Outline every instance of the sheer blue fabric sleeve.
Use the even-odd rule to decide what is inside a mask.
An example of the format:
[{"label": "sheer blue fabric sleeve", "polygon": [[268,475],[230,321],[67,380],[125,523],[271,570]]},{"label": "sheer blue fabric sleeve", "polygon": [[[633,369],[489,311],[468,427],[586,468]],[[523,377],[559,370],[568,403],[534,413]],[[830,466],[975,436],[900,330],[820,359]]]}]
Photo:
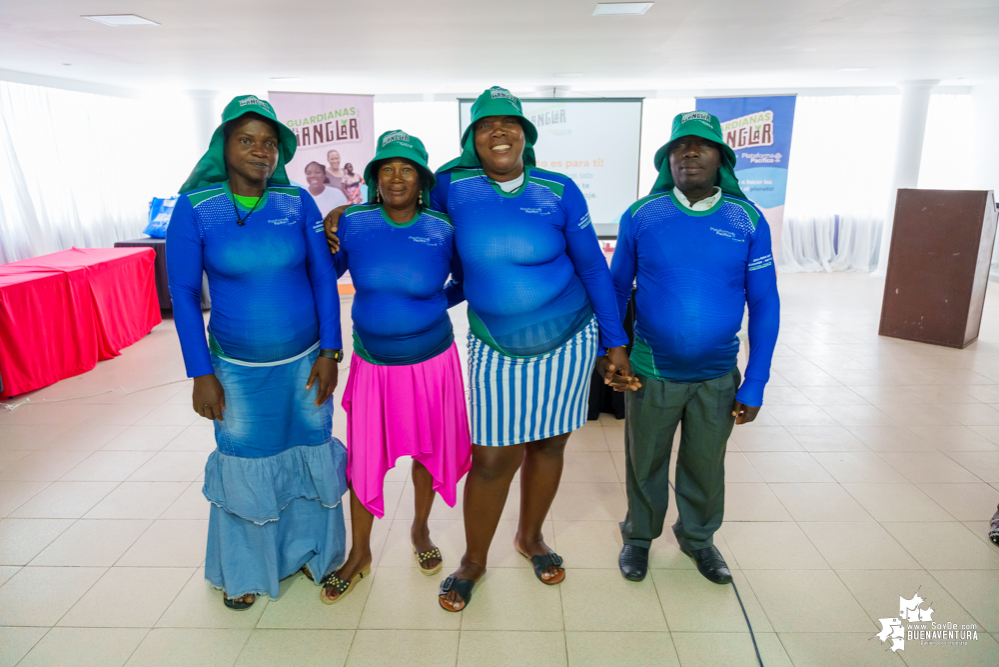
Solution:
[{"label": "sheer blue fabric sleeve", "polygon": [[780,305],[771,246],[771,237],[769,225],[761,214],[754,234],[750,243],[745,285],[748,310],[749,357],[744,380],[737,394],[737,400],[747,406],[762,406],[765,386],[769,378],[770,368],[779,330]]},{"label": "sheer blue fabric sleeve", "polygon": [[314,201],[307,191],[300,189],[300,194],[303,205],[304,224],[303,228],[306,238],[306,257],[309,280],[312,286],[320,327],[320,348],[325,349],[342,349],[342,340],[340,316],[340,302],[337,284],[337,275],[333,260],[326,242],[323,224],[323,217]]},{"label": "sheer blue fabric sleeve", "polygon": [[564,235],[566,240],[566,251],[583,285],[595,314],[600,330],[600,355],[606,354],[606,348],[627,345],[628,340],[618,313],[614,290],[609,269],[590,219],[584,196],[575,183],[570,178],[564,185],[561,205],[565,213]]},{"label": "sheer blue fabric sleeve", "polygon": [[620,217],[618,236],[612,260],[610,269],[615,291],[618,314],[620,321],[623,322],[625,318],[629,301],[637,272],[637,256],[635,250],[635,244],[632,213],[630,209]]},{"label": "sheer blue fabric sleeve", "polygon": [[167,231],[166,242],[168,281],[173,305],[173,314],[188,377],[196,377],[214,373],[207,342],[201,304],[204,263],[204,245],[193,208],[187,196],[178,197]]}]

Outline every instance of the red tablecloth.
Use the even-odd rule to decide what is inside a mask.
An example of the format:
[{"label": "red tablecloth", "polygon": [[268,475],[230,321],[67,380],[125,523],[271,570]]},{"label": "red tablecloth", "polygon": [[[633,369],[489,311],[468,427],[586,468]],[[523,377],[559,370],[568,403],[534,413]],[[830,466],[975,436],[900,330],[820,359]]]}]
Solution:
[{"label": "red tablecloth", "polygon": [[0,375],[3,387],[0,397],[6,397],[37,389],[92,369],[98,361],[117,357],[121,349],[139,340],[161,321],[156,292],[154,267],[155,255],[153,249],[129,248],[73,249],[0,266]]}]

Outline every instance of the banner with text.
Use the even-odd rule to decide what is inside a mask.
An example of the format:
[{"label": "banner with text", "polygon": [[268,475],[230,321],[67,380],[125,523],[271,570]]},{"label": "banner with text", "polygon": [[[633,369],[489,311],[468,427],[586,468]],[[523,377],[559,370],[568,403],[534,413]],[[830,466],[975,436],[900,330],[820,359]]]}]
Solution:
[{"label": "banner with text", "polygon": [[[565,174],[574,180],[585,196],[597,233],[616,236],[618,218],[638,197],[639,159],[643,98],[523,98],[522,102],[524,114],[537,128],[539,136],[535,149],[538,167]],[[460,99],[460,132],[469,125],[472,100]]]},{"label": "banner with text", "polygon": [[779,258],[790,149],[796,97],[792,95],[725,98],[698,98],[695,108],[715,115],[720,120],[724,141],[736,152],[737,160],[735,170],[741,190],[761,209],[771,229],[775,265]]},{"label": "banner with text", "polygon": [[[363,174],[368,162],[374,157],[375,149],[373,95],[356,95],[269,92],[269,99],[279,120],[294,132],[299,142],[295,156],[286,166],[289,179],[309,191],[323,215],[343,204],[359,204],[367,201],[367,189],[375,185],[363,183]],[[349,273],[340,278],[340,284],[350,284]]]}]

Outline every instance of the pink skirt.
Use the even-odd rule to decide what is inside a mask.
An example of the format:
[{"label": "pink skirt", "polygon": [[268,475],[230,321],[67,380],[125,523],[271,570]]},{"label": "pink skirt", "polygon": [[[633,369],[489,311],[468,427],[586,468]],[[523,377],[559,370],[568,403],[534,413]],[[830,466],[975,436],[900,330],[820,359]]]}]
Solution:
[{"label": "pink skirt", "polygon": [[357,354],[353,354],[342,404],[347,416],[347,479],[361,503],[376,517],[384,517],[383,481],[400,456],[409,456],[424,465],[433,477],[433,488],[450,507],[455,506],[457,482],[470,470],[471,444],[463,380],[456,344],[452,344],[446,351],[426,361],[410,365],[377,365],[366,361]]}]

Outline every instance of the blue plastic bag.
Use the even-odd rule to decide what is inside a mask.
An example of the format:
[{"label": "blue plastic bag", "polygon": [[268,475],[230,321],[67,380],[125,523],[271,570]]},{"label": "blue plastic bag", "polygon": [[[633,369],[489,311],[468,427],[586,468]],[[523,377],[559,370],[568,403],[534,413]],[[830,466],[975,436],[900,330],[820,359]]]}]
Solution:
[{"label": "blue plastic bag", "polygon": [[143,233],[154,238],[165,238],[166,231],[175,205],[178,197],[173,197],[167,199],[153,198],[150,204],[149,213],[149,222]]}]

